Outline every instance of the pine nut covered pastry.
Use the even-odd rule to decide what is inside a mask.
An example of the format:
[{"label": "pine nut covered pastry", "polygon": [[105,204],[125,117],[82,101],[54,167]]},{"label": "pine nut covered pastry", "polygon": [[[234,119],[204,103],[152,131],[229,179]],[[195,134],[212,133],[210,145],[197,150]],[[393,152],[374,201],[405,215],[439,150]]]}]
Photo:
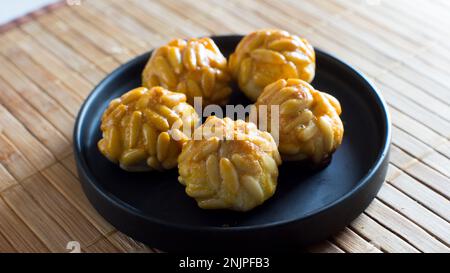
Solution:
[{"label": "pine nut covered pastry", "polygon": [[229,58],[229,65],[233,78],[238,81],[239,86],[249,99],[255,102],[265,86],[279,79],[286,78],[298,78],[310,82],[313,80],[315,73],[315,53],[313,48],[307,40],[291,34],[285,31],[273,29],[263,29],[254,32],[244,37],[238,45],[235,51]]},{"label": "pine nut covered pastry", "polygon": [[220,119],[216,117],[209,117],[204,124],[195,130],[193,138],[184,145],[178,160],[179,168],[179,181],[186,186],[186,193],[197,200],[198,206],[204,209],[229,209],[239,211],[248,211],[261,204],[273,195],[276,189],[278,174],[278,166],[281,161],[275,142],[269,133],[258,130],[254,124],[245,122],[241,120],[234,121],[228,118]]},{"label": "pine nut covered pastry", "polygon": [[119,163],[121,168],[128,171],[140,171],[173,169],[177,164],[177,159],[183,144],[191,137],[183,133],[183,127],[193,130],[199,119],[197,114],[193,107],[186,103],[186,95],[169,91],[160,87],[146,88],[142,87],[130,91],[119,98],[112,100],[103,115],[101,125],[103,137],[98,143],[99,150],[112,162]]},{"label": "pine nut covered pastry", "polygon": [[[267,119],[271,120],[271,105],[279,105],[279,150],[283,160],[290,161],[305,160],[309,160],[316,164],[322,163],[327,161],[335,150],[339,147],[342,141],[344,130],[342,122],[339,116],[341,113],[341,107],[339,101],[331,95],[314,89],[311,85],[304,81],[297,79],[290,79],[286,80],[282,79],[275,82],[267,86],[262,93],[255,104],[256,108],[260,108],[263,104],[267,106]],[[270,122],[268,125],[270,131]]]},{"label": "pine nut covered pastry", "polygon": [[186,94],[189,103],[193,105],[194,97],[202,97],[204,105],[213,104],[225,105],[232,91],[229,85],[231,78],[228,71],[227,61],[211,38],[204,38],[198,39],[192,38],[187,41],[180,39],[173,40],[166,45],[155,50],[147,64],[142,74],[143,86],[150,88],[154,86],[161,86],[168,89]]}]

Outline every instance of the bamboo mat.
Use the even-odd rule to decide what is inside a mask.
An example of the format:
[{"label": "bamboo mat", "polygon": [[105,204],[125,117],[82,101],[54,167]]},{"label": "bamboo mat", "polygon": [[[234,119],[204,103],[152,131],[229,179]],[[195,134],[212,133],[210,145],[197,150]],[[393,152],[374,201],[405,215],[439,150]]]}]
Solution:
[{"label": "bamboo mat", "polygon": [[0,252],[67,252],[66,246],[69,241],[78,241],[85,252],[158,252],[150,246],[144,246],[117,231],[100,217],[87,201],[78,182],[71,147],[71,139],[75,116],[83,100],[101,79],[122,63],[173,38],[232,33],[246,33],[262,27],[277,27],[304,36],[315,45],[345,60],[368,75],[380,89],[389,105],[393,123],[393,142],[388,177],[377,197],[366,211],[339,234],[306,250],[313,252],[450,252],[450,38],[450,2],[445,0],[337,0],[233,1],[167,0],[163,1],[123,0],[71,0],[35,13],[3,27],[0,39]]}]

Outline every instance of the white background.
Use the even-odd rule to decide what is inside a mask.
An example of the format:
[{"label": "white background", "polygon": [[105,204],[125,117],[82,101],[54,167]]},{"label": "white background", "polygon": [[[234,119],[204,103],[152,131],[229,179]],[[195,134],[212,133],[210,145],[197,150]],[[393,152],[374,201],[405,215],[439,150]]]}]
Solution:
[{"label": "white background", "polygon": [[40,8],[48,4],[54,3],[58,1],[56,0],[0,0],[0,25],[8,22],[27,13]]}]

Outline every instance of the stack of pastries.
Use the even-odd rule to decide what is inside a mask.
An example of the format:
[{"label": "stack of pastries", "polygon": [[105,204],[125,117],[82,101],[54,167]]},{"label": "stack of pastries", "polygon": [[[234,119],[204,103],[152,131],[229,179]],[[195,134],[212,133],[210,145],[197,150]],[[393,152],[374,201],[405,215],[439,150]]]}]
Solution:
[{"label": "stack of pastries", "polygon": [[[244,37],[227,60],[212,39],[206,38],[184,40],[176,39],[154,51],[142,74],[142,87],[132,90],[111,102],[103,115],[101,123],[102,138],[98,143],[98,148],[103,155],[126,171],[166,171],[179,166],[179,182],[185,186],[186,193],[197,201],[199,207],[206,209],[229,209],[239,211],[248,211],[260,205],[274,194],[277,186],[278,168],[283,160],[318,165],[330,160],[332,154],[341,145],[344,129],[340,118],[341,108],[339,101],[329,94],[317,90],[310,84],[315,74],[315,51],[308,41],[285,31],[273,29],[264,29],[253,32]],[[226,105],[232,92],[231,84],[234,80],[241,90],[255,104],[250,115],[257,118],[254,122],[211,116],[201,125],[199,116],[192,106],[195,97],[200,97],[204,105]],[[272,123],[258,129],[259,119],[269,120],[278,117],[275,127]]]}]

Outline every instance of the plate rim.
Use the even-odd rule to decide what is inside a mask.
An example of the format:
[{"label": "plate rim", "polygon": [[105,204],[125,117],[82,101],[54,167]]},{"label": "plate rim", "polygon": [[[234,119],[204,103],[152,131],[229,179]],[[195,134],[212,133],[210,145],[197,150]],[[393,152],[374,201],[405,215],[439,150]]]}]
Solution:
[{"label": "plate rim", "polygon": [[[303,221],[327,211],[354,196],[366,186],[381,167],[389,154],[392,134],[391,119],[386,102],[380,92],[370,79],[365,75],[346,62],[319,48],[314,46],[316,55],[321,55],[334,62],[339,65],[344,67],[362,80],[374,96],[376,103],[381,111],[381,115],[385,133],[382,138],[383,142],[375,161],[370,167],[366,174],[358,181],[357,185],[345,194],[332,202],[320,208],[313,210],[302,216],[291,220],[281,220],[274,222],[249,226],[229,226],[225,227],[213,226],[195,226],[183,224],[177,224],[142,214],[141,212],[115,196],[110,194],[94,181],[92,172],[87,172],[91,169],[82,155],[83,152],[80,129],[85,122],[85,117],[92,99],[109,80],[117,75],[133,66],[144,58],[148,58],[151,53],[154,49],[139,55],[121,65],[112,72],[107,75],[99,84],[94,87],[81,106],[76,118],[73,134],[73,150],[78,172],[83,172],[79,177],[80,184],[84,184],[81,180],[83,176],[95,190],[99,194],[117,207],[126,211],[134,216],[171,229],[180,229],[188,231],[239,232],[237,231],[259,230],[280,227]],[[207,36],[213,39],[241,39],[243,35],[238,34],[236,35],[227,35]]]}]

